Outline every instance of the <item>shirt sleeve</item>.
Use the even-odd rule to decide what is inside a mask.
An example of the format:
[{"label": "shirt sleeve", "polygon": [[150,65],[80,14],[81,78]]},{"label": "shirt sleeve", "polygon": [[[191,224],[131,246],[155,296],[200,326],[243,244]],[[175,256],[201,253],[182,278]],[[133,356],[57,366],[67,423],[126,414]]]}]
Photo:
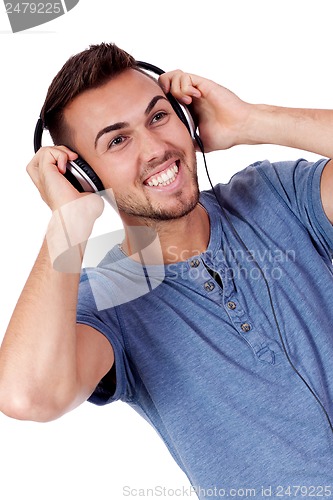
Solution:
[{"label": "shirt sleeve", "polygon": [[321,174],[329,159],[322,159],[316,162],[309,162],[303,159],[300,159],[296,161],[271,163],[267,161],[260,162],[254,165],[257,169],[263,179],[268,185],[279,201],[287,205],[288,207],[299,220],[303,226],[307,229],[319,251],[326,254],[331,260],[333,253],[333,227],[326,215],[324,211],[321,199],[320,186]]},{"label": "shirt sleeve", "polygon": [[110,372],[101,380],[88,400],[97,405],[104,405],[113,401],[120,400],[128,402],[132,400],[134,384],[134,380],[132,375],[131,364],[127,356],[117,316],[116,306],[112,308],[110,294],[110,285],[105,277],[97,270],[91,269],[87,269],[82,272],[80,281],[77,311],[77,323],[85,324],[90,326],[102,333],[110,342],[114,352],[116,376],[116,385],[114,386]]}]

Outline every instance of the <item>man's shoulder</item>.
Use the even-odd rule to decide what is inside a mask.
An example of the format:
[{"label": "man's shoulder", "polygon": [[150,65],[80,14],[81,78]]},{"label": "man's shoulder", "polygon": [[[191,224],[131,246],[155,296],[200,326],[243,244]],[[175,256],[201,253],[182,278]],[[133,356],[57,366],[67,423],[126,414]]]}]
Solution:
[{"label": "man's shoulder", "polygon": [[255,188],[260,186],[262,182],[262,178],[260,174],[260,169],[268,170],[273,169],[273,165],[267,160],[257,161],[234,173],[227,182],[223,183],[223,182],[216,184],[209,189],[201,191],[200,196],[203,204],[207,210],[214,210],[221,202],[234,205],[239,198],[244,199],[247,193],[254,193]]},{"label": "man's shoulder", "polygon": [[303,183],[311,179],[316,169],[325,163],[325,160],[320,159],[316,162],[310,162],[303,158],[300,158],[295,160],[279,161],[270,162],[268,159],[257,161],[234,173],[226,183],[219,183],[209,190],[201,192],[201,196],[208,201],[214,202],[215,195],[233,205],[239,200],[248,197],[252,200],[254,196],[270,196],[273,194],[279,198],[289,198],[288,193],[292,193],[295,189],[295,178],[300,175],[303,179]]}]

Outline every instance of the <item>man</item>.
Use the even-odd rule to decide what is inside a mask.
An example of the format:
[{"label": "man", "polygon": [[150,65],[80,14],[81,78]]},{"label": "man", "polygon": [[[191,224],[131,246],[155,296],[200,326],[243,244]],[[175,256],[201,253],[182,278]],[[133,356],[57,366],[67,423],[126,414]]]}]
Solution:
[{"label": "man", "polygon": [[[28,172],[52,212],[47,237],[10,321],[0,353],[0,410],[14,418],[47,421],[58,417],[88,399],[99,405],[120,399],[128,403],[154,426],[202,499],[227,493],[235,497],[243,487],[258,495],[333,496],[332,327],[333,161],[259,162],[236,174],[229,183],[200,194],[198,190],[194,141],[165,96],[169,91],[183,104],[191,104],[198,123],[199,133],[206,152],[243,144],[278,144],[311,151],[329,159],[333,156],[332,135],[333,119],[332,111],[291,109],[245,103],[224,87],[198,76],[176,71],[162,75],[159,84],[137,68],[134,60],[114,45],[100,44],[70,59],[52,82],[41,115],[57,146],[42,148],[28,165]],[[86,241],[103,206],[99,196],[79,193],[64,176],[67,161],[75,159],[79,153],[113,194],[126,231],[122,244],[110,250],[98,268],[78,273],[75,267],[81,251],[69,256],[74,272],[61,272],[55,263],[61,251],[64,225],[71,244]],[[139,256],[143,251],[137,228],[148,228],[157,234],[159,244],[148,245],[144,266]],[[144,275],[153,285],[147,293],[131,294]]]}]

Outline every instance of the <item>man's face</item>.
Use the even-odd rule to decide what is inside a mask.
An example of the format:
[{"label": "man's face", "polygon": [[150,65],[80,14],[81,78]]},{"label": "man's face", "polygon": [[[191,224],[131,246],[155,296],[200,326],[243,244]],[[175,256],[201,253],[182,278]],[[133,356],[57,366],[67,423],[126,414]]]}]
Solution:
[{"label": "man's face", "polygon": [[198,201],[198,186],[196,172],[196,157],[192,139],[186,127],[179,119],[157,83],[145,75],[130,68],[101,87],[87,91],[75,98],[65,111],[65,119],[73,134],[76,149],[101,179],[106,189],[112,187],[120,214],[125,222],[129,222],[132,216],[152,220],[168,220],[181,217],[192,210]]}]

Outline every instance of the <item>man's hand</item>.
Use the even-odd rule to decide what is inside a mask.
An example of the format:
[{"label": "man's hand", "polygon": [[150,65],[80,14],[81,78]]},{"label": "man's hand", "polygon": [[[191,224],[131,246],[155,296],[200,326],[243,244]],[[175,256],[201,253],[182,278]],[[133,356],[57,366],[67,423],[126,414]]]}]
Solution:
[{"label": "man's hand", "polygon": [[66,166],[69,161],[74,160],[79,156],[74,152],[64,146],[52,146],[50,147],[42,147],[35,155],[27,166],[27,171],[39,191],[42,198],[51,209],[53,213],[61,210],[68,213],[70,209],[73,215],[77,214],[81,219],[83,217],[90,227],[101,214],[104,207],[104,203],[100,196],[89,193],[80,193],[63,175],[66,171]]},{"label": "man's hand", "polygon": [[159,82],[165,93],[171,92],[172,95],[182,103],[187,105],[191,105],[198,122],[199,134],[204,146],[206,152],[223,149],[227,149],[238,144],[243,144],[247,142],[247,128],[251,109],[251,105],[243,101],[230,91],[222,86],[212,81],[193,74],[185,73],[179,70],[175,70],[164,74],[160,76]]},{"label": "man's hand", "polygon": [[77,159],[78,155],[64,146],[54,146],[50,147],[42,147],[35,155],[27,166],[27,171],[39,191],[42,198],[51,209],[53,211],[70,202],[80,198],[80,194],[67,180],[63,175],[66,171],[66,165],[68,161]]},{"label": "man's hand", "polygon": [[80,272],[83,248],[91,232],[96,219],[101,215],[104,207],[103,200],[97,194],[87,193],[79,193],[64,176],[67,162],[76,159],[78,155],[64,146],[41,148],[27,166],[27,170],[43,199],[52,210],[52,217],[48,226],[46,237],[51,261],[58,270],[69,272]]}]

